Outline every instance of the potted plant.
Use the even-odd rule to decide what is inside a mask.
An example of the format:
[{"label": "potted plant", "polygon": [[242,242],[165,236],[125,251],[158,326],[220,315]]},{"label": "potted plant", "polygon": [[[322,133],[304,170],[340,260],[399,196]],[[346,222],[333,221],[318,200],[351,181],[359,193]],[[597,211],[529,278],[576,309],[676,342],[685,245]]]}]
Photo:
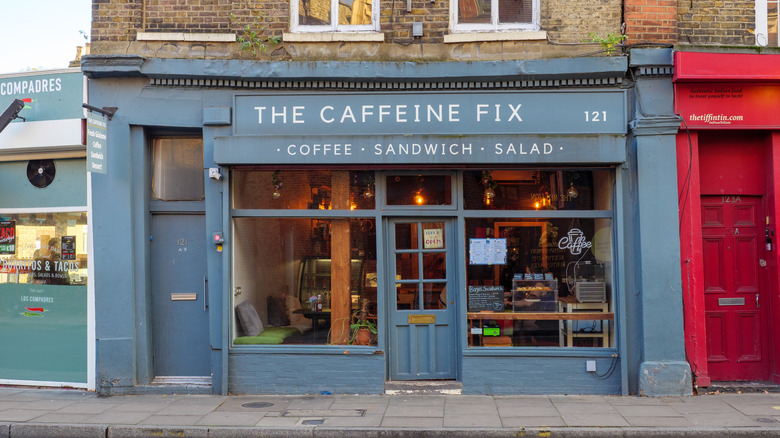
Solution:
[{"label": "potted plant", "polygon": [[376,324],[368,318],[368,312],[363,309],[353,314],[353,321],[350,325],[351,335],[349,343],[357,345],[372,345],[378,332]]}]

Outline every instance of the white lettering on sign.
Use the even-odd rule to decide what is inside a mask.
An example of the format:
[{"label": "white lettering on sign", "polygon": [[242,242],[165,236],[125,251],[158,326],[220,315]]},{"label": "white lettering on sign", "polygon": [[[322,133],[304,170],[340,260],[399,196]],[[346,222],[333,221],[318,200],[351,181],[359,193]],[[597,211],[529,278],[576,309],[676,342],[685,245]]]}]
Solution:
[{"label": "white lettering on sign", "polygon": [[742,202],[740,196],[722,196],[722,202],[725,203],[740,203]]},{"label": "white lettering on sign", "polygon": [[516,145],[512,143],[505,145],[501,143],[495,143],[495,155],[547,155],[552,153],[553,149],[553,145],[550,143],[544,143],[540,145],[536,143],[529,145],[521,143]]},{"label": "white lettering on sign", "polygon": [[425,229],[424,232],[424,249],[431,249],[444,248],[443,229]]},{"label": "white lettering on sign", "polygon": [[57,92],[62,90],[62,83],[61,78],[52,78],[50,79],[20,80],[18,81],[0,82],[0,95],[18,95],[32,93],[36,93]]},{"label": "white lettering on sign", "polygon": [[[314,110],[314,117],[319,117],[319,121],[328,124],[359,124],[392,122],[399,123],[428,123],[439,122],[456,123],[462,121],[462,109],[460,103],[452,104],[416,104],[412,105],[404,104],[383,104],[345,105],[340,107],[326,105]],[[252,108],[257,112],[258,124],[304,124],[307,119],[306,115],[313,111],[305,106],[283,106],[257,106]],[[476,104],[473,122],[523,122],[520,112],[522,104]]]},{"label": "white lettering on sign", "polygon": [[588,249],[592,247],[592,242],[586,240],[584,233],[579,229],[573,228],[568,231],[568,235],[561,238],[558,243],[558,247],[561,249],[568,249],[572,255],[577,255],[581,254],[583,249]]}]

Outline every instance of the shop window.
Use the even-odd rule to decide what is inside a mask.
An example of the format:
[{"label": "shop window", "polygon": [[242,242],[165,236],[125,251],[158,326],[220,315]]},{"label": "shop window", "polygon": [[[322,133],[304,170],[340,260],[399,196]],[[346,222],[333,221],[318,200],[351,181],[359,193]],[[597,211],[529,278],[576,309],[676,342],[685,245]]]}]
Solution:
[{"label": "shop window", "polygon": [[517,30],[539,30],[539,0],[456,0],[450,3],[450,7],[455,9],[454,18],[455,16],[454,30],[459,31],[467,30],[482,31]]},{"label": "shop window", "polygon": [[611,220],[606,218],[472,218],[466,220],[467,275],[468,337],[470,346],[539,347],[610,347],[614,345],[614,309],[612,272]]},{"label": "shop window", "polygon": [[[235,313],[234,345],[305,344],[376,344],[377,298],[376,228],[374,218],[344,218],[240,217],[233,220],[233,276]],[[358,328],[368,328],[369,340],[361,340]]]},{"label": "shop window", "polygon": [[[86,285],[88,277],[87,272],[87,216],[85,212],[70,212],[66,213],[36,213],[0,215],[0,284],[79,285]],[[41,308],[35,305],[36,297],[31,295],[27,297],[31,308]]]},{"label": "shop window", "polygon": [[452,177],[448,175],[424,174],[426,175],[405,175],[391,174],[386,176],[387,200],[387,205],[400,206],[439,206],[452,205]]},{"label": "shop window", "polygon": [[358,210],[373,209],[375,204],[375,183],[373,171],[348,171],[312,170],[306,171],[284,170],[272,170],[262,171],[237,169],[232,172],[233,209],[298,209],[321,210]]},{"label": "shop window", "polygon": [[344,31],[378,31],[378,14],[379,0],[299,0],[291,2],[291,11],[292,15],[291,28],[295,31],[303,32]]},{"label": "shop window", "polygon": [[204,199],[204,177],[203,154],[203,143],[201,138],[189,137],[177,137],[173,138],[157,138],[153,140],[153,173],[152,190],[154,199],[165,201],[200,201]]},{"label": "shop window", "polygon": [[466,209],[477,210],[608,210],[611,206],[611,176],[608,170],[498,170],[472,171],[464,172],[464,205]]}]

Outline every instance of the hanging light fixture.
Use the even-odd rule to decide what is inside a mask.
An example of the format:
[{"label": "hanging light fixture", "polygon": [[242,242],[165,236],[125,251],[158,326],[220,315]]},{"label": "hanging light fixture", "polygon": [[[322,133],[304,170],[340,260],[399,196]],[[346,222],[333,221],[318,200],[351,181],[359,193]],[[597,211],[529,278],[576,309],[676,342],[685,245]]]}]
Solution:
[{"label": "hanging light fixture", "polygon": [[495,188],[499,185],[493,180],[490,170],[485,170],[482,174],[482,184],[484,188],[483,197],[483,202],[486,206],[490,206],[493,202],[496,196]]},{"label": "hanging light fixture", "polygon": [[425,199],[423,195],[423,189],[421,188],[415,192],[414,198],[414,202],[418,205],[421,205],[425,203]]},{"label": "hanging light fixture", "polygon": [[273,194],[272,192],[273,199],[278,199],[282,197],[281,190],[283,186],[283,185],[282,181],[281,181],[278,176],[279,172],[280,171],[276,170],[272,173],[272,182],[274,189]]},{"label": "hanging light fixture", "polygon": [[570,186],[567,191],[566,193],[567,195],[570,199],[574,199],[578,197],[579,193],[578,189],[573,186],[573,182],[570,182]]}]

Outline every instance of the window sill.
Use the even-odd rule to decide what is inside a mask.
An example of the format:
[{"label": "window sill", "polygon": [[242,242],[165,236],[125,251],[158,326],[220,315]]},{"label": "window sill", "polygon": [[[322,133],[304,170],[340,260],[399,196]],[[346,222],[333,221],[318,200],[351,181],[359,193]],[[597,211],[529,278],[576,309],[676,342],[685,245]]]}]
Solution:
[{"label": "window sill", "polygon": [[480,32],[458,33],[449,34],[444,36],[444,43],[486,42],[495,41],[538,41],[547,39],[546,31],[520,31],[500,32]]},{"label": "window sill", "polygon": [[192,42],[236,42],[236,34],[232,33],[200,33],[178,32],[138,32],[136,36],[136,41],[169,41]]},{"label": "window sill", "polygon": [[302,33],[283,33],[283,42],[384,42],[385,37],[383,33],[379,32],[306,32]]}]

